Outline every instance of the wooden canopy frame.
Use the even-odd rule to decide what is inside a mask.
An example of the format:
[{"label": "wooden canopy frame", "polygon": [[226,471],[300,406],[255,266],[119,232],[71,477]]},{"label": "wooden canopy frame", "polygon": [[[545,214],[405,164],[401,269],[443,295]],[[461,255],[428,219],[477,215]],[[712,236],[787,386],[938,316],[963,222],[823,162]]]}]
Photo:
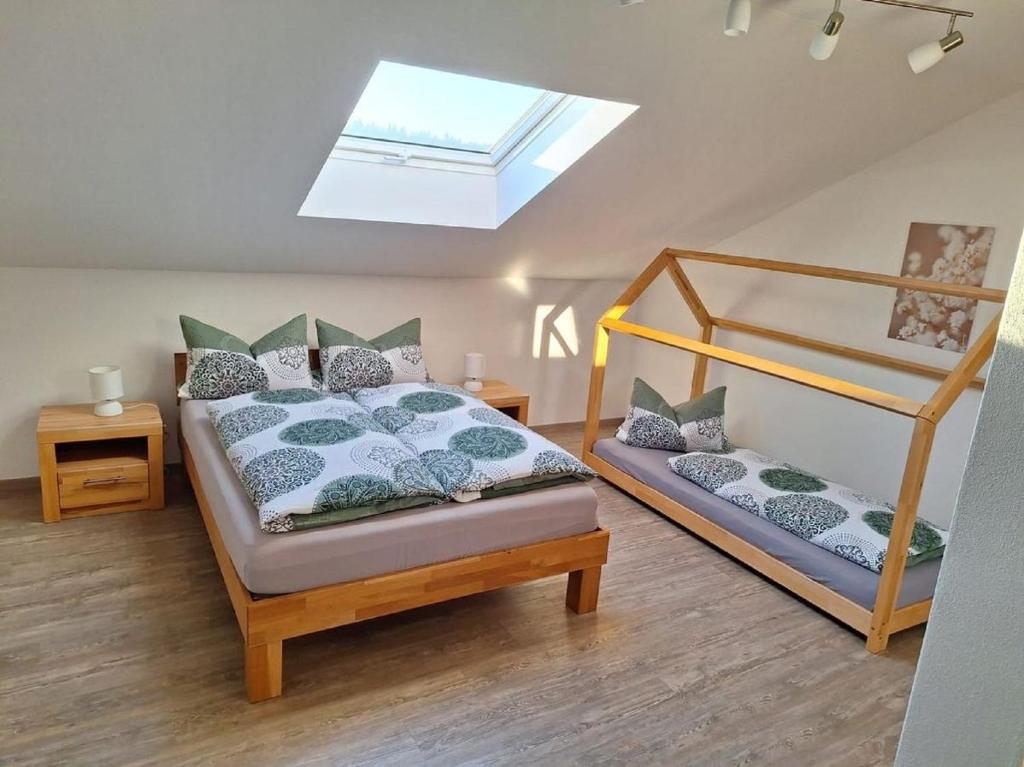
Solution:
[{"label": "wooden canopy frame", "polygon": [[[665,248],[634,281],[597,322],[582,458],[604,478],[867,637],[867,649],[875,654],[885,650],[889,635],[927,621],[931,598],[896,609],[910,542],[936,426],[967,387],[983,388],[985,382],[975,376],[993,353],[1001,312],[992,319],[953,369],[948,370],[877,353],[711,315],[681,266],[681,261],[697,261],[970,298],[997,303],[1005,302],[1006,291],[822,266]],[[593,446],[597,438],[610,333],[626,334],[696,354],[690,397],[703,394],[709,358],[779,378],[914,419],[914,425],[883,570],[880,577],[873,610],[869,610],[775,558],[667,496],[652,489],[594,454]],[[740,332],[942,381],[930,399],[924,403],[712,344],[715,328]],[[666,270],[701,328],[698,340],[621,320],[625,313],[657,277]]]}]

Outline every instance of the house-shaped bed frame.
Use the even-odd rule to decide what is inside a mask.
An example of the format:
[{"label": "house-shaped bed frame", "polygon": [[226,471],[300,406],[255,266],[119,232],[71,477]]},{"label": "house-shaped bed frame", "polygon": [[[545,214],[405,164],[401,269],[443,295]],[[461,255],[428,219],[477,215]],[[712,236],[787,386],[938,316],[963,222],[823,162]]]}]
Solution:
[{"label": "house-shaped bed frame", "polygon": [[[986,326],[952,371],[709,314],[679,262],[690,260],[962,297],[999,303],[1005,302],[1006,291],[837,268],[685,250],[664,249],[601,317],[597,324],[582,455],[585,462],[606,479],[699,536],[867,637],[867,649],[875,654],[884,651],[891,634],[925,622],[931,606],[931,598],[896,609],[915,519],[936,426],[967,387],[983,388],[984,380],[975,377],[993,352],[1001,312]],[[612,331],[648,340],[696,354],[690,396],[703,394],[709,358],[749,369],[914,419],[914,425],[884,566],[872,610],[866,609],[622,471],[592,452],[598,433],[605,370]],[[931,399],[924,403],[712,344],[715,328],[743,333],[941,380]],[[622,317],[661,272],[666,270],[701,328],[698,340],[624,321]]]}]

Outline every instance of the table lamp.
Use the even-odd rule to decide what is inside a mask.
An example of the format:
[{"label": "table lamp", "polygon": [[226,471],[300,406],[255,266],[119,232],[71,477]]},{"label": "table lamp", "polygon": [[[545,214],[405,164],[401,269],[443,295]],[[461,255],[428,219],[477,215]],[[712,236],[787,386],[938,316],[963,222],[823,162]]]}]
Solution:
[{"label": "table lamp", "polygon": [[484,375],[485,367],[485,356],[480,353],[468,353],[465,355],[464,368],[465,381],[462,387],[469,391],[476,392],[482,390],[483,386],[482,379]]},{"label": "table lamp", "polygon": [[123,411],[122,404],[116,400],[124,396],[121,368],[117,366],[98,366],[88,369],[92,398],[96,403],[94,410],[94,415],[106,417],[120,415]]}]

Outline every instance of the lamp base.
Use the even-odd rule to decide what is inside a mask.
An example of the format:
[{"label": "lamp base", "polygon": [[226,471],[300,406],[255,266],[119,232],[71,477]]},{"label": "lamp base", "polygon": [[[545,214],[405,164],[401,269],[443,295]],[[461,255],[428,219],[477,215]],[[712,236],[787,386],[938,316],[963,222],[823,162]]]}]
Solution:
[{"label": "lamp base", "polygon": [[465,389],[468,391],[475,392],[481,391],[483,387],[483,383],[478,379],[469,379],[464,382],[463,387]]},{"label": "lamp base", "polygon": [[94,409],[95,416],[109,417],[123,414],[123,408],[120,402],[116,400],[104,400],[96,403]]}]

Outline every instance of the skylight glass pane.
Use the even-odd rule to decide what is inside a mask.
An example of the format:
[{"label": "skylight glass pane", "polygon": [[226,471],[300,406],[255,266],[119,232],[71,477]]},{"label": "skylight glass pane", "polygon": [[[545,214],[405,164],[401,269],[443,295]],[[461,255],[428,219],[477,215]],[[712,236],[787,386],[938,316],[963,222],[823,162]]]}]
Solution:
[{"label": "skylight glass pane", "polygon": [[343,130],[343,135],[364,138],[474,152],[487,153],[517,124],[545,94],[545,90],[464,75],[382,61],[376,69]]}]

